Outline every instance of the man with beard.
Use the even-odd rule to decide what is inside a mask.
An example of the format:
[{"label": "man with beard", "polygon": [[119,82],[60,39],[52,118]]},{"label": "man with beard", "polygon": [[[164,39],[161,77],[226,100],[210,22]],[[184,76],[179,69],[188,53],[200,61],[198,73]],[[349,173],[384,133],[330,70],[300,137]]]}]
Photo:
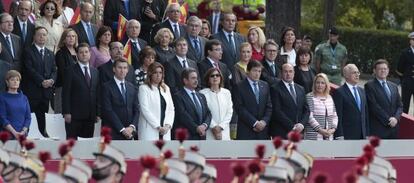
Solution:
[{"label": "man with beard", "polygon": [[121,151],[111,146],[112,145],[105,144],[101,151],[93,154],[96,158],[93,164],[92,175],[93,179],[98,183],[108,182],[115,183],[120,183],[126,173],[127,169],[125,160],[124,155]]}]

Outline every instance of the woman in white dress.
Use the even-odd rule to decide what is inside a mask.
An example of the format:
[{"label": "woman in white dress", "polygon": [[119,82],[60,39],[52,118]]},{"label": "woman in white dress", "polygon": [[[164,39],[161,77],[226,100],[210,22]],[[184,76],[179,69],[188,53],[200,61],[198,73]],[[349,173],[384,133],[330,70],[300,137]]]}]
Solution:
[{"label": "woman in white dress", "polygon": [[138,138],[141,140],[156,140],[160,139],[167,140],[171,140],[171,129],[173,125],[175,113],[174,105],[172,99],[169,87],[164,83],[164,68],[159,62],[155,62],[149,66],[147,72],[147,77],[145,83],[139,87],[139,91],[138,96],[140,104],[140,114],[138,128]]},{"label": "woman in white dress", "polygon": [[41,26],[46,28],[48,32],[48,38],[46,44],[46,48],[55,53],[57,52],[58,48],[58,44],[62,34],[64,30],[64,28],[61,22],[56,20],[61,14],[59,11],[57,3],[51,0],[47,0],[39,7],[41,17],[37,19],[36,18],[35,25],[37,27]]},{"label": "woman in white dress", "polygon": [[231,94],[229,90],[223,88],[223,77],[218,68],[210,68],[206,73],[204,77],[205,82],[209,88],[206,88],[200,91],[200,93],[204,94],[206,98],[208,107],[212,115],[212,120],[210,126],[207,131],[206,136],[206,140],[230,140],[230,129],[229,124],[231,120],[233,113],[233,104],[231,98]]}]

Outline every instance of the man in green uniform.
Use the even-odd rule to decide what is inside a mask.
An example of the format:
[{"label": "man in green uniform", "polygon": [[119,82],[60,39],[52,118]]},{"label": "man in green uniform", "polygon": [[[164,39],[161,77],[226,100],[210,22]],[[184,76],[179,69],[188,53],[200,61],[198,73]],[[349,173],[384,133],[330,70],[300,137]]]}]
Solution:
[{"label": "man in green uniform", "polygon": [[330,82],[335,84],[340,85],[342,80],[341,72],[347,60],[347,51],[346,47],[338,42],[339,34],[338,30],[333,26],[329,31],[329,39],[326,43],[322,43],[317,46],[315,50],[315,68],[317,73],[323,73],[327,74],[328,78],[329,78]]}]

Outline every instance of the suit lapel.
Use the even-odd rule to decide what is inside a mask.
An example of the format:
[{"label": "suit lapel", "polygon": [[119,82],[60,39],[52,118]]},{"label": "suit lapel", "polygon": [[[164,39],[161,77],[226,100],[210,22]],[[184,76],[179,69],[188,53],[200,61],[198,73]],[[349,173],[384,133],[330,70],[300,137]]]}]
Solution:
[{"label": "suit lapel", "polygon": [[[251,86],[247,78],[246,78],[244,82],[244,85],[246,92],[247,90],[252,97],[250,98],[253,99],[254,103],[256,103],[257,105],[256,97],[252,87]],[[260,86],[258,86],[259,88],[259,104],[260,102],[260,91],[261,93],[260,89]]]},{"label": "suit lapel", "polygon": [[182,93],[184,100],[185,100],[193,107],[191,107],[195,115],[196,113],[197,115],[196,107],[192,99],[184,89],[182,89]]},{"label": "suit lapel", "polygon": [[11,58],[12,56],[13,58],[12,53],[9,46],[8,47],[6,39],[3,34],[1,34],[0,37],[1,38],[3,43],[5,43],[3,45],[3,49],[5,47]]},{"label": "suit lapel", "polygon": [[[292,102],[293,104],[297,105],[294,100],[291,94],[290,93],[289,88],[287,88],[287,87],[283,81],[280,81],[280,85],[283,85],[281,86],[280,86],[285,93],[287,97],[288,95],[289,97],[289,98]],[[296,95],[297,97],[297,92]]]},{"label": "suit lapel", "polygon": [[[376,79],[375,80],[375,84],[378,90],[380,90],[380,94],[381,92],[384,99],[385,98],[388,103],[392,102],[389,100],[388,99],[388,98],[383,87],[382,88],[382,84]],[[388,87],[390,89],[391,97],[391,101],[392,99],[392,91],[389,85],[388,86],[388,82],[386,83]]]},{"label": "suit lapel", "polygon": [[80,23],[79,21],[78,26],[79,31],[80,29],[80,34],[83,34],[78,37],[82,37],[86,38],[86,40],[89,44],[89,40],[85,29],[81,21]]}]

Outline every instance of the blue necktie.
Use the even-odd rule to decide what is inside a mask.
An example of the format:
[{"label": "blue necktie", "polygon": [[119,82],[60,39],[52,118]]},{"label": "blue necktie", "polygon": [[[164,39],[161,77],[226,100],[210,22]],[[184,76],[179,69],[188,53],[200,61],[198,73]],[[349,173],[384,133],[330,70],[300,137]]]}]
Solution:
[{"label": "blue necktie", "polygon": [[386,94],[389,101],[391,101],[391,93],[389,88],[388,87],[386,82],[384,81],[382,81],[382,86]]},{"label": "blue necktie", "polygon": [[172,26],[174,27],[173,30],[175,38],[176,39],[178,39],[180,37],[180,33],[178,27],[178,26],[179,25],[175,24]]},{"label": "blue necktie", "polygon": [[121,93],[125,103],[126,103],[126,91],[125,86],[123,82],[120,83],[121,87]]},{"label": "blue necktie", "polygon": [[293,84],[291,83],[289,83],[289,90],[291,91],[289,91],[295,103],[296,103],[296,95],[295,91],[293,87]]},{"label": "blue necktie", "polygon": [[218,23],[219,15],[215,14],[214,16],[213,25],[213,34],[217,33],[218,31],[218,29],[219,25],[218,27],[219,21]]},{"label": "blue necktie", "polygon": [[260,96],[258,87],[258,83],[257,82],[253,82],[253,89],[257,104],[259,104],[260,100]]},{"label": "blue necktie", "polygon": [[26,28],[26,23],[24,22],[22,26],[23,26],[22,29],[23,42],[24,41],[26,40],[27,31]]},{"label": "blue necktie", "polygon": [[197,114],[199,119],[198,119],[200,123],[202,120],[202,108],[196,96],[196,93],[194,92],[192,92],[192,97],[196,108]]},{"label": "blue necktie", "polygon": [[12,57],[14,58],[14,51],[12,45],[11,46],[10,36],[6,36],[6,41],[7,45],[11,52]]},{"label": "blue necktie", "polygon": [[353,88],[355,100],[359,109],[360,111],[361,109],[361,103],[358,91],[357,92],[357,88],[355,85]]},{"label": "blue necktie", "polygon": [[94,35],[92,29],[92,27],[90,23],[87,24],[88,30],[87,28],[88,37],[90,45],[91,46],[95,46],[95,40]]},{"label": "blue necktie", "polygon": [[198,42],[198,40],[197,39],[193,39],[194,47],[196,51],[197,57],[200,57],[200,48]]},{"label": "blue necktie", "polygon": [[233,55],[236,55],[236,51],[235,44],[233,39],[233,35],[232,34],[228,34],[228,37],[229,41],[232,51]]}]

